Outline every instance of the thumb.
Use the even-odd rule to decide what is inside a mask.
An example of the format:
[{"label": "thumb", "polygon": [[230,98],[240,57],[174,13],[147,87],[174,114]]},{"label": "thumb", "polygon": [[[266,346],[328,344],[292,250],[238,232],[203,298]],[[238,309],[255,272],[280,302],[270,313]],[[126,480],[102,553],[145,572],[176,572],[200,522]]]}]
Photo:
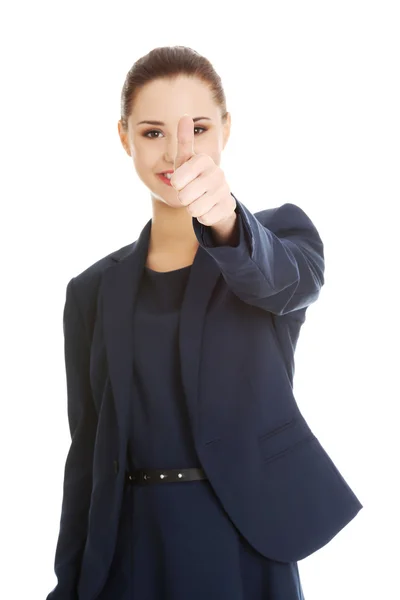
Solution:
[{"label": "thumb", "polygon": [[194,121],[189,115],[185,114],[179,119],[177,130],[177,152],[174,163],[174,170],[178,169],[182,164],[188,161],[191,157],[195,155],[194,148]]}]

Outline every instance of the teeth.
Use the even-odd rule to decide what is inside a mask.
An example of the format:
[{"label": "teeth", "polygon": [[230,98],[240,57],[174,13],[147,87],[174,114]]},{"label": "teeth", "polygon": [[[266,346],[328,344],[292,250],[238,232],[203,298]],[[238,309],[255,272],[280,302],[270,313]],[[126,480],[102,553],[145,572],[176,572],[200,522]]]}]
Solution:
[{"label": "teeth", "polygon": [[169,179],[171,179],[172,174],[170,173],[164,173],[164,176]]}]

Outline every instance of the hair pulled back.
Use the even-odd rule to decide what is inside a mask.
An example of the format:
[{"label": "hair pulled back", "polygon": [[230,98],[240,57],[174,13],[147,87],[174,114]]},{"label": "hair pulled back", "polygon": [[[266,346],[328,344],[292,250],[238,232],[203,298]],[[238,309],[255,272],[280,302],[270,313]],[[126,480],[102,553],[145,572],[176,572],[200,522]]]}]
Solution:
[{"label": "hair pulled back", "polygon": [[121,93],[121,122],[124,129],[128,130],[128,119],[132,111],[137,94],[145,85],[155,80],[172,78],[182,75],[197,78],[208,86],[215,102],[221,108],[221,116],[223,123],[227,116],[225,95],[220,77],[216,72],[210,61],[191,48],[183,46],[167,46],[155,48],[135,62],[127,74]]}]

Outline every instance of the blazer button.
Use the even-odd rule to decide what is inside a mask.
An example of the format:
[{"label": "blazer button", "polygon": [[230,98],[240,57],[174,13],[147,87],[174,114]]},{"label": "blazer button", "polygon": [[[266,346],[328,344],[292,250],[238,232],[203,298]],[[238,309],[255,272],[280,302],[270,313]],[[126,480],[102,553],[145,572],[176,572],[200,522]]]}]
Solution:
[{"label": "blazer button", "polygon": [[119,464],[118,460],[114,460],[113,462],[114,466],[114,471],[116,475],[118,474],[119,470]]}]

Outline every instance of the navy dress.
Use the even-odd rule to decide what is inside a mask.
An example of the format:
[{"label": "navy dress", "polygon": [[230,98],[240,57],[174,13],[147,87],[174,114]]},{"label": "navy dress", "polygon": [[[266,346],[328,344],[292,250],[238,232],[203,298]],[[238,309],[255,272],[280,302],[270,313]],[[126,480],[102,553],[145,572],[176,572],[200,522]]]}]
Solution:
[{"label": "navy dress", "polygon": [[[105,600],[304,600],[297,563],[280,563],[268,559],[253,549],[229,518],[208,480],[146,485],[125,485],[116,549],[106,584],[98,599]],[[136,392],[131,406],[132,414],[128,461],[132,469],[201,467],[192,437],[180,376],[178,341],[179,312],[190,270],[191,266],[163,273],[145,267],[135,307],[134,369]]]}]

